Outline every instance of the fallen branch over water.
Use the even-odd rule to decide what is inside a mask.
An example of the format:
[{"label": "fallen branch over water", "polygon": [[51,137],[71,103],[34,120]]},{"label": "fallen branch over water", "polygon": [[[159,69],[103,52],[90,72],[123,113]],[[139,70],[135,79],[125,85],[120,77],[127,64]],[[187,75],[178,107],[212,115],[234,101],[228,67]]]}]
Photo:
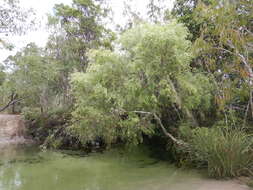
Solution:
[{"label": "fallen branch over water", "polygon": [[154,119],[158,122],[159,126],[163,132],[165,136],[172,140],[172,141],[178,145],[186,147],[189,145],[187,143],[179,139],[175,138],[172,134],[167,131],[164,125],[163,125],[161,120],[156,113],[144,111],[127,111],[123,109],[113,109],[115,110],[111,110],[114,112],[118,114],[118,115],[130,113],[143,114],[149,115],[154,117]]},{"label": "fallen branch over water", "polygon": [[165,136],[169,137],[172,141],[178,145],[182,146],[186,146],[188,144],[183,141],[176,138],[170,133],[168,132],[162,123],[160,118],[157,115],[157,114],[151,112],[139,111],[131,111],[134,113],[145,114],[152,115],[158,123],[160,127],[165,135]]}]

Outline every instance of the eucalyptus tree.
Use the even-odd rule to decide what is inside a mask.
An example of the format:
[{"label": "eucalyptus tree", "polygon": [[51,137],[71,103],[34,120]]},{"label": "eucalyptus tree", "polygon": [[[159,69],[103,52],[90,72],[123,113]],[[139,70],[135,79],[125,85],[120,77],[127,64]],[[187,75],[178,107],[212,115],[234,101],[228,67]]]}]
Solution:
[{"label": "eucalyptus tree", "polygon": [[200,26],[199,23],[197,23],[193,16],[194,16],[194,9],[196,8],[198,0],[176,0],[173,8],[171,13],[181,22],[185,24],[185,25],[189,30],[192,35],[193,40],[195,40],[199,35],[200,30]]},{"label": "eucalyptus tree", "polygon": [[19,1],[17,0],[2,0],[0,3],[0,42],[1,48],[7,48],[11,49],[13,45],[9,44],[6,39],[6,36],[13,34],[21,34],[25,33],[25,32],[30,29],[35,27],[32,26],[35,24],[35,18],[33,10],[25,10],[19,6]]},{"label": "eucalyptus tree", "polygon": [[[251,119],[253,118],[252,87],[253,82],[252,63],[253,48],[252,43],[253,39],[252,16],[253,5],[251,1],[245,0],[233,1],[226,0],[222,1],[211,1],[209,5],[203,3],[199,3],[195,12],[195,19],[200,22],[207,21],[207,24],[202,26],[201,36],[195,42],[195,51],[200,58],[200,62],[205,65],[207,70],[212,73],[216,73],[216,79],[219,87],[216,99],[220,108],[225,110],[229,109],[238,112],[240,116],[246,119],[249,111],[251,110]],[[240,113],[246,113],[243,115]]]},{"label": "eucalyptus tree", "polygon": [[103,37],[107,35],[108,32],[103,25],[102,19],[107,15],[107,10],[102,7],[103,1],[83,0],[74,0],[72,6],[61,4],[55,5],[55,20],[59,22],[62,33],[62,40],[67,41],[68,45],[67,44],[70,58],[75,65],[75,68],[79,71],[85,71],[87,66],[88,61],[87,56],[87,51],[92,48],[96,48],[101,45],[104,45]]},{"label": "eucalyptus tree", "polygon": [[148,11],[147,13],[152,22],[156,23],[160,21],[162,21],[164,14],[163,16],[164,10],[166,8],[162,7],[162,2],[164,2],[164,0],[149,0],[149,2],[147,6]]},{"label": "eucalyptus tree", "polygon": [[56,73],[56,70],[53,64],[51,64],[41,48],[37,47],[34,43],[30,43],[24,48],[15,55],[8,58],[5,62],[9,69],[9,71],[5,81],[2,86],[3,90],[3,94],[6,98],[6,103],[8,98],[12,96],[10,102],[14,102],[22,100],[22,107],[35,107],[40,108],[42,112],[47,110],[51,106],[53,106],[52,102],[52,97],[54,97],[53,90],[53,85]]},{"label": "eucalyptus tree", "polygon": [[171,12],[171,15],[176,18],[179,22],[184,23],[184,24],[188,29],[190,32],[189,40],[190,38],[192,42],[193,41],[195,41],[199,36],[200,38],[201,30],[202,26],[207,24],[208,21],[206,20],[202,20],[202,22],[195,17],[195,16],[197,13],[196,9],[199,3],[202,2],[203,4],[207,5],[213,0],[175,0],[174,6]]},{"label": "eucalyptus tree", "polygon": [[186,25],[193,36],[189,38],[194,42],[195,51],[197,58],[190,64],[194,67],[201,67],[213,78],[216,85],[216,104],[225,117],[226,119],[228,110],[237,112],[241,118],[245,120],[251,107],[253,111],[252,102],[252,89],[251,85],[252,77],[252,10],[253,5],[251,1],[245,0],[234,1],[230,0],[216,1],[218,0],[177,0],[173,9],[172,14],[175,15],[178,20]]},{"label": "eucalyptus tree", "polygon": [[92,48],[96,48],[100,46],[104,46],[109,48],[113,48],[111,44],[114,39],[114,34],[103,26],[103,20],[106,16],[108,10],[106,9],[103,1],[83,0],[74,0],[72,6],[61,4],[54,5],[55,13],[56,14],[49,16],[48,23],[51,33],[46,48],[47,55],[52,58],[52,60],[57,66],[59,72],[58,75],[58,89],[62,94],[63,100],[62,104],[71,104],[70,86],[69,84],[70,74],[76,71],[85,72],[88,64],[87,52]]}]

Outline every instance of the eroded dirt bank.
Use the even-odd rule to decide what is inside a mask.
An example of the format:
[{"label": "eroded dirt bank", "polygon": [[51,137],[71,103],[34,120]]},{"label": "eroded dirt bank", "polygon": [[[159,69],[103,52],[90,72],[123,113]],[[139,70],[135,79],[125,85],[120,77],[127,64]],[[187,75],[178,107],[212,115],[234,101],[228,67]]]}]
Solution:
[{"label": "eroded dirt bank", "polygon": [[21,116],[19,115],[0,114],[0,144],[8,144],[19,143],[23,143],[25,142],[24,133],[25,129],[25,125],[23,120]]}]

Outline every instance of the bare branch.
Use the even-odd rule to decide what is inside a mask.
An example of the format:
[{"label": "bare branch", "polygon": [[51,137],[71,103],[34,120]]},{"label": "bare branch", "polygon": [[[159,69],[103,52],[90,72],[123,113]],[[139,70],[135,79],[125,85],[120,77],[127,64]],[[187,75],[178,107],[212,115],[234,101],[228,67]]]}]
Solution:
[{"label": "bare branch", "polygon": [[0,112],[4,111],[5,110],[11,106],[11,105],[15,105],[14,104],[19,102],[23,100],[25,98],[20,98],[22,99],[18,99],[9,101],[7,105],[1,108],[0,107]]},{"label": "bare branch", "polygon": [[153,115],[154,117],[157,121],[164,134],[168,137],[174,142],[179,145],[184,146],[188,145],[186,144],[188,143],[183,142],[185,141],[179,140],[173,136],[173,135],[168,132],[162,123],[160,118],[157,115],[157,114],[151,112],[139,111],[131,111],[134,113],[144,114]]}]

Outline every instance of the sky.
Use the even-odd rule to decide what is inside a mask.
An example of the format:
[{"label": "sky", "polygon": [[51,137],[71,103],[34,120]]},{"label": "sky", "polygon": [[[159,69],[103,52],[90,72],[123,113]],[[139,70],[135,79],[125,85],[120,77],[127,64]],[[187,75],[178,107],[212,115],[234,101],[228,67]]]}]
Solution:
[{"label": "sky", "polygon": [[[11,51],[0,49],[0,61],[2,61],[10,55],[14,55],[16,52],[27,44],[31,42],[35,42],[38,46],[42,47],[46,44],[49,34],[45,27],[47,19],[47,14],[53,14],[53,8],[55,4],[61,3],[71,5],[73,0],[20,0],[20,7],[26,9],[30,9],[31,7],[35,11],[37,18],[41,21],[41,25],[38,30],[29,32],[25,35],[21,36],[12,36],[8,37],[8,41],[15,44],[15,50]],[[113,14],[114,25],[118,24],[121,25],[126,23],[126,19],[123,15],[124,7],[124,1],[130,4],[134,11],[139,12],[144,18],[146,15],[146,8],[149,0],[110,0],[110,7],[112,8]],[[168,8],[172,8],[174,0],[167,0],[167,4]]]}]

